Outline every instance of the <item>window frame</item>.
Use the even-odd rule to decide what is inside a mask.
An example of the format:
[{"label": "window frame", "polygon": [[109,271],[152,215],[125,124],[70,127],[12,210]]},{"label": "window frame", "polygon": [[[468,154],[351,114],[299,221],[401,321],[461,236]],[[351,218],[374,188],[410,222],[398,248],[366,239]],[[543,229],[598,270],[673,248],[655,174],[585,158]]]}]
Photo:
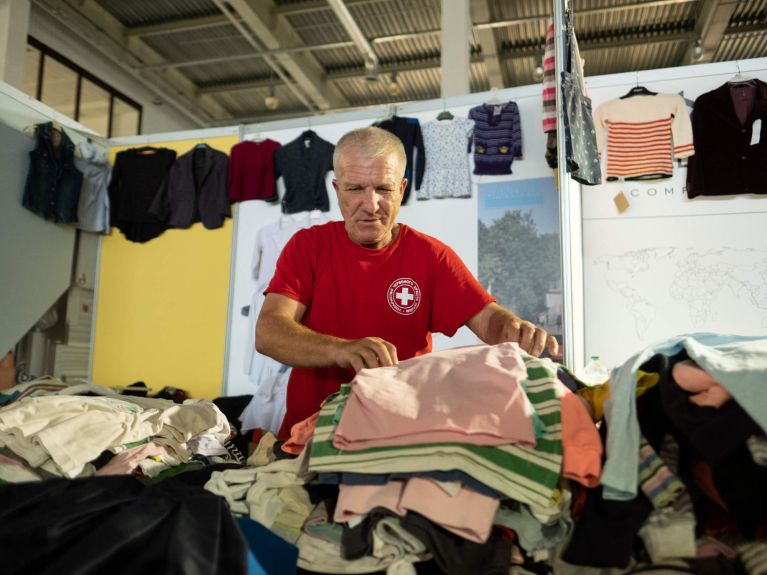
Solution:
[{"label": "window frame", "polygon": [[118,98],[138,112],[137,118],[136,135],[142,134],[143,114],[143,106],[134,100],[97,77],[66,57],[31,36],[27,36],[27,44],[38,50],[40,59],[38,65],[37,83],[34,96],[36,100],[41,101],[46,57],[52,58],[60,64],[69,68],[77,74],[75,101],[75,115],[74,120],[79,122],[82,90],[82,79],[86,79],[108,93],[109,97],[108,125],[106,137],[111,139],[113,128],[113,119],[115,98]]}]

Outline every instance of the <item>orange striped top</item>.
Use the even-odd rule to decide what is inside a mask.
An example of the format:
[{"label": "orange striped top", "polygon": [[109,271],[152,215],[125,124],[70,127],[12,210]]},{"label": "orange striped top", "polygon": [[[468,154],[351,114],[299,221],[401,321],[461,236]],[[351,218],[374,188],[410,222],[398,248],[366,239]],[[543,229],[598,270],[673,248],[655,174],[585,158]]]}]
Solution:
[{"label": "orange striped top", "polygon": [[605,174],[607,180],[626,179],[658,179],[671,177],[673,173],[673,159],[690,157],[694,152],[691,123],[684,100],[676,94],[636,95],[630,98],[609,100],[596,109],[594,119],[599,154],[602,154],[606,143],[607,155]]}]

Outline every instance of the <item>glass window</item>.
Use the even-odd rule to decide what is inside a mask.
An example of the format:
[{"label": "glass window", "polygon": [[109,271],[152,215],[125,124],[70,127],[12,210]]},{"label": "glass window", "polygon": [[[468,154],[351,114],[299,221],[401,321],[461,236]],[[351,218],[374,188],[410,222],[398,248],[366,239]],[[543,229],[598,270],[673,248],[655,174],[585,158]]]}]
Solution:
[{"label": "glass window", "polygon": [[38,78],[40,63],[40,58],[41,54],[40,50],[27,44],[26,48],[24,74],[24,80],[23,89],[25,93],[34,98],[37,98]]},{"label": "glass window", "polygon": [[89,128],[104,136],[108,136],[109,118],[109,107],[110,93],[83,77],[81,87],[79,113],[78,121]]},{"label": "glass window", "polygon": [[76,72],[53,58],[46,56],[44,62],[42,96],[41,98],[42,102],[71,118],[75,118],[75,109],[77,78],[78,76]]},{"label": "glass window", "polygon": [[110,137],[116,137],[137,135],[139,132],[139,110],[118,97],[114,97],[114,101],[112,117],[112,127]]}]

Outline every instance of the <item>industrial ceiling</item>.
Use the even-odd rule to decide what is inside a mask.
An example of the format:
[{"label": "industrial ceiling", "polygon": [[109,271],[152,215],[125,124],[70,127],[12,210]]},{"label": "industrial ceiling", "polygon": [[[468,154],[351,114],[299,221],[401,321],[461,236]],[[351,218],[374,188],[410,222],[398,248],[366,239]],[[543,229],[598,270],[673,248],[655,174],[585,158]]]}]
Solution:
[{"label": "industrial ceiling", "polygon": [[[164,98],[179,103],[202,127],[255,122],[441,97],[441,0],[130,0],[33,0],[33,8],[45,11]],[[767,0],[571,0],[586,76],[767,56]],[[467,40],[471,54],[470,87],[472,92],[537,83],[546,27],[552,12],[552,0],[471,0],[472,30]]]}]

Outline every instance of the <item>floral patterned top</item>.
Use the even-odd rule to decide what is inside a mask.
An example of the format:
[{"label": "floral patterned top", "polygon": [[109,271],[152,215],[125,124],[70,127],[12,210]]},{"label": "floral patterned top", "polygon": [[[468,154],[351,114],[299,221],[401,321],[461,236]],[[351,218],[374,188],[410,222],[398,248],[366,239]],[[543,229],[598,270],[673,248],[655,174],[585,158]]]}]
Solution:
[{"label": "floral patterned top", "polygon": [[422,125],[422,130],[427,159],[423,186],[417,192],[417,200],[452,197],[461,198],[471,197],[471,186],[469,156],[467,152],[467,145],[473,133],[474,121],[466,118],[455,117],[449,120],[433,120]]}]

